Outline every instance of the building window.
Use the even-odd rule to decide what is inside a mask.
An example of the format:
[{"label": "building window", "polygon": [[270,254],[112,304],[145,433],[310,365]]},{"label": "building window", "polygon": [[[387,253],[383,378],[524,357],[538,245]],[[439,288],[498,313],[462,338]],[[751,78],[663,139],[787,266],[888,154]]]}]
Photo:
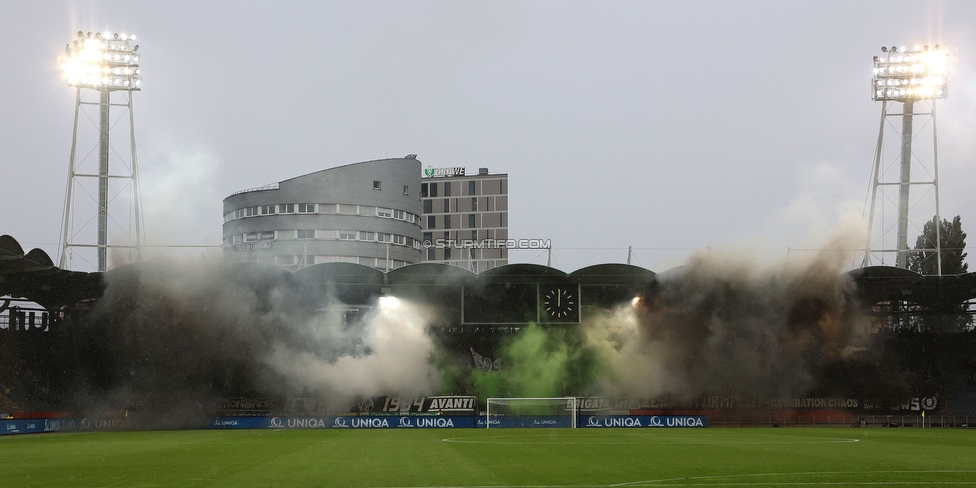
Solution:
[{"label": "building window", "polygon": [[391,234],[387,233],[377,233],[377,241],[386,243],[390,243],[392,239],[392,238]]},{"label": "building window", "polygon": [[473,214],[468,214],[468,228],[475,228],[476,226],[476,214],[471,213]]},{"label": "building window", "polygon": [[478,201],[477,197],[472,197],[474,198],[471,198],[472,211],[477,212],[478,210]]},{"label": "building window", "polygon": [[295,204],[279,204],[278,207],[278,213],[294,213],[295,211]]},{"label": "building window", "polygon": [[446,213],[450,212],[450,199],[444,199],[443,202],[443,211]]},{"label": "building window", "polygon": [[444,197],[448,197],[452,195],[452,182],[445,182],[444,185]]},{"label": "building window", "polygon": [[445,215],[444,218],[444,228],[447,229],[451,229],[451,215]]},{"label": "building window", "polygon": [[421,186],[421,197],[424,198],[428,197],[428,183],[422,183]]},{"label": "building window", "polygon": [[381,181],[379,180],[373,180],[373,190],[381,190]]},{"label": "building window", "polygon": [[426,213],[432,213],[432,200],[428,199],[423,201],[423,212]]},{"label": "building window", "polygon": [[282,265],[293,265],[295,262],[295,256],[278,256],[277,259],[278,260],[277,264]]},{"label": "building window", "polygon": [[274,214],[276,209],[276,205],[264,205],[262,209],[262,213],[267,215],[268,214]]},{"label": "building window", "polygon": [[450,260],[451,258],[451,248],[449,247],[445,247],[444,252],[444,259],[446,260]]},{"label": "building window", "polygon": [[339,231],[339,239],[342,240],[356,240],[357,232],[353,231]]},{"label": "building window", "polygon": [[388,208],[382,208],[378,207],[376,211],[377,216],[387,218],[391,218],[393,214],[393,210]]},{"label": "building window", "polygon": [[373,241],[375,240],[373,232],[368,232],[360,231],[359,234],[359,240],[368,241]]},{"label": "building window", "polygon": [[427,257],[428,261],[432,261],[436,260],[436,249],[432,247],[431,247],[427,249]]},{"label": "building window", "polygon": [[297,229],[297,239],[315,239],[315,229]]},{"label": "building window", "polygon": [[406,240],[405,236],[399,235],[393,235],[393,243],[396,244],[402,245],[406,245]]},{"label": "building window", "polygon": [[472,180],[468,182],[468,194],[471,195],[475,195],[476,193],[476,181]]},{"label": "building window", "polygon": [[407,220],[406,216],[406,212],[402,210],[394,210],[393,213],[393,218],[399,220]]},{"label": "building window", "polygon": [[314,213],[315,211],[315,204],[311,204],[301,203],[299,204],[298,205],[298,213]]},{"label": "building window", "polygon": [[427,228],[430,229],[435,229],[436,227],[436,217],[431,215],[432,216],[428,216],[427,221]]},{"label": "building window", "polygon": [[409,195],[409,189],[408,185],[403,185],[403,195]]},{"label": "building window", "polygon": [[429,196],[432,197],[437,197],[438,195],[438,184],[436,183],[430,183],[429,188]]}]

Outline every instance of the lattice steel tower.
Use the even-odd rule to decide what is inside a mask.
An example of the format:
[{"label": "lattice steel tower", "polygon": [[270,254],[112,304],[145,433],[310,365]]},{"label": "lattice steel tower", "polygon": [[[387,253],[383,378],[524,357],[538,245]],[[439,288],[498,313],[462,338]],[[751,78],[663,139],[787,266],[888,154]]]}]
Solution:
[{"label": "lattice steel tower", "polygon": [[[925,218],[922,222],[929,220],[933,214],[940,223],[936,107],[936,100],[944,99],[947,94],[948,52],[937,45],[933,50],[926,46],[913,48],[881,47],[882,55],[874,57],[874,75],[872,83],[872,99],[882,102],[882,113],[874,164],[867,243],[865,249],[862,266],[872,265],[872,256],[880,256],[884,265],[884,256],[894,253],[897,267],[907,268],[909,252],[935,252],[938,261],[937,268],[941,276],[941,235],[937,224],[935,248],[910,249],[908,243],[909,228],[913,222],[909,217],[924,212]],[[888,206],[897,208],[897,230],[894,246],[890,245],[891,225],[885,221],[884,209]],[[895,130],[900,132],[897,148],[887,147],[896,155],[890,160],[885,159],[886,142],[884,137],[886,130]],[[913,147],[928,147],[928,125],[931,125],[931,160],[924,152],[915,152]],[[895,102],[903,104],[901,113],[889,112],[889,106]],[[910,190],[914,186],[920,186],[925,190],[913,200]],[[881,218],[877,229],[875,228],[879,197],[881,201]],[[897,187],[897,201],[885,191],[889,187]],[[889,122],[901,117],[900,128]],[[915,225],[915,230],[920,234],[923,230]]]},{"label": "lattice steel tower", "polygon": [[[63,61],[69,85],[77,90],[61,240],[60,267],[77,269],[76,261],[93,266],[91,252],[95,251],[97,271],[106,271],[109,247],[128,252],[127,260],[139,259],[142,242],[141,211],[132,101],[132,93],[142,88],[139,46],[134,44],[135,36],[118,33],[86,33],[78,31],[76,40],[67,45]],[[82,113],[91,124],[81,126],[82,140],[91,140],[93,144],[82,150],[82,157],[78,160],[79,120]],[[123,112],[112,119],[112,107],[122,108]],[[121,144],[109,136],[113,133],[122,133]],[[89,107],[97,107],[97,117],[88,111]],[[113,244],[109,244],[110,223],[113,234]],[[97,152],[97,168],[92,157]],[[93,233],[92,224],[93,220],[97,222]],[[113,93],[117,101],[113,103]]]}]

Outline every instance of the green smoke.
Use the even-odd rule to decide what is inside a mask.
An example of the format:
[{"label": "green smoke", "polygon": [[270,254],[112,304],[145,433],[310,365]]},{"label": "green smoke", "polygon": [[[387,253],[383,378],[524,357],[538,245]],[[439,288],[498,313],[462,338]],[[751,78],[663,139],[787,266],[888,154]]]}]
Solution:
[{"label": "green smoke", "polygon": [[547,329],[532,323],[515,335],[503,341],[497,354],[501,361],[501,370],[495,371],[472,370],[471,385],[480,397],[550,397],[582,395],[594,381],[601,368],[596,351],[587,345],[583,336],[578,329],[551,328]]}]

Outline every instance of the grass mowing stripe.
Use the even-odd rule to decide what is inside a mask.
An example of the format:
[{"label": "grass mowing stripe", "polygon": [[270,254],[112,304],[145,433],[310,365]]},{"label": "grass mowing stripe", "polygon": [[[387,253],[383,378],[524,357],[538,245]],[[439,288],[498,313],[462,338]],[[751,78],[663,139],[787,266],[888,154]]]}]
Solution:
[{"label": "grass mowing stripe", "polygon": [[781,485],[826,486],[921,485],[976,485],[976,472],[971,467],[976,441],[973,431],[941,429],[758,428],[648,429],[621,428],[617,429],[458,429],[448,432],[438,429],[282,430],[115,432],[25,435],[5,438],[0,449],[0,476],[3,486],[340,486],[399,487],[442,486],[482,487],[659,486],[760,486]]}]

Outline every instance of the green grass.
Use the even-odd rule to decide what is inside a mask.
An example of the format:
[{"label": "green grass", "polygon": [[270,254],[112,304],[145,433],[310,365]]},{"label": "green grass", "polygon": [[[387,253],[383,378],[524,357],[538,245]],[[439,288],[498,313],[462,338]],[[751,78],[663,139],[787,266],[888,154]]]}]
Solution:
[{"label": "green grass", "polygon": [[649,429],[619,429],[237,430],[71,433],[0,436],[0,486],[125,486],[218,486],[608,486],[612,485],[637,486],[976,486],[976,431],[943,429],[765,428]]}]

